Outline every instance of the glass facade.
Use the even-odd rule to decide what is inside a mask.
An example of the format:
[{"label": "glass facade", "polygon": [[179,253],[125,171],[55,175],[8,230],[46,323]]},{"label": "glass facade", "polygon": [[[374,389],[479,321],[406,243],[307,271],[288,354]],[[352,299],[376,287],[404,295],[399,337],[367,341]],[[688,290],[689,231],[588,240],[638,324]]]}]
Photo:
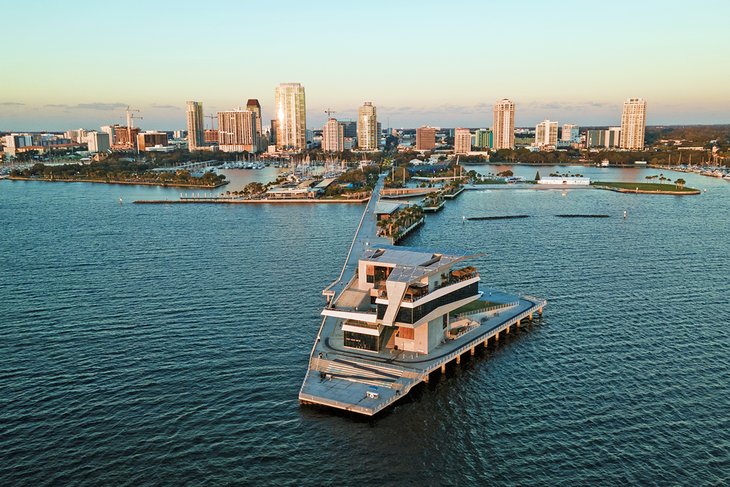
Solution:
[{"label": "glass facade", "polygon": [[352,348],[369,350],[374,351],[379,351],[380,347],[380,336],[369,335],[348,331],[343,331],[344,346]]},{"label": "glass facade", "polygon": [[450,303],[476,295],[478,292],[478,284],[476,282],[459,289],[453,292],[432,300],[420,306],[413,308],[409,308],[401,307],[396,318],[396,322],[411,323],[411,324],[416,322],[437,308]]},{"label": "glass facade", "polygon": [[[432,300],[420,306],[413,308],[409,308],[401,307],[396,318],[396,322],[411,323],[416,322],[437,308],[444,305],[476,295],[478,292],[478,282],[473,283],[441,297]],[[384,316],[387,308],[385,304],[377,304],[377,318],[381,320]]]}]

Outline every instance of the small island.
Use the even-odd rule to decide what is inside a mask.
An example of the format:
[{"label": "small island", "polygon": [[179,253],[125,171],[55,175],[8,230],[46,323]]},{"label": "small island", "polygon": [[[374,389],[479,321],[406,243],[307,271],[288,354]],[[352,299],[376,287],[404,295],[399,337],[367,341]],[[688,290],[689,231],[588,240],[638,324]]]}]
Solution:
[{"label": "small island", "polygon": [[658,179],[660,183],[646,182],[611,182],[597,181],[591,182],[591,185],[597,189],[602,189],[624,193],[647,194],[680,195],[696,195],[702,193],[698,189],[686,187],[684,179],[680,178],[672,183],[670,179],[661,175],[656,176],[647,176],[646,179],[651,180]]},{"label": "small island", "polygon": [[37,163],[28,168],[12,170],[8,179],[13,180],[22,180],[56,182],[77,182],[177,187],[211,189],[228,184],[225,176],[216,174],[212,172],[192,173],[187,170],[177,170],[173,171],[155,170],[153,165],[119,157],[110,157],[105,160],[88,164],[71,163],[53,166]]}]

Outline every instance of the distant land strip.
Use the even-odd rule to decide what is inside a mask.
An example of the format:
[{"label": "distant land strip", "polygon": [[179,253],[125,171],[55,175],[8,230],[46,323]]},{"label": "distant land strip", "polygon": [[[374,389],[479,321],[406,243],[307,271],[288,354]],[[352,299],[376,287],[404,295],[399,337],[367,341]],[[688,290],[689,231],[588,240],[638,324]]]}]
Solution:
[{"label": "distant land strip", "polygon": [[182,183],[165,183],[145,181],[106,180],[96,179],[78,179],[56,178],[52,179],[48,178],[41,178],[14,176],[9,176],[8,180],[31,181],[54,182],[76,182],[85,183],[108,184],[135,185],[169,187],[194,188],[205,189],[214,189],[229,184],[227,180],[223,182],[213,185],[192,184]]}]

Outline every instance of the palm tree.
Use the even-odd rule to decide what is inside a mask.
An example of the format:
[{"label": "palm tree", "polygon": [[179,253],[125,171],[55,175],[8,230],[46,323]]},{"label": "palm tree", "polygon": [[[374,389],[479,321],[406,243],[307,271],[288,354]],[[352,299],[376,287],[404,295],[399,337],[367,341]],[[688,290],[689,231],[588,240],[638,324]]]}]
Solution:
[{"label": "palm tree", "polygon": [[679,189],[683,189],[686,182],[684,179],[680,178],[676,180],[675,183]]}]

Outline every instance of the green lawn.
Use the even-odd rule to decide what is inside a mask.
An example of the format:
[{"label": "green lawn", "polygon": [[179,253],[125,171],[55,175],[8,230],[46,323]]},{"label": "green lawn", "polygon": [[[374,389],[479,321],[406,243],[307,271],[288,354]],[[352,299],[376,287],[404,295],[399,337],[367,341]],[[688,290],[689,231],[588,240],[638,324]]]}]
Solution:
[{"label": "green lawn", "polygon": [[452,315],[474,311],[494,306],[501,303],[497,303],[484,300],[476,300],[461,307],[453,311]]},{"label": "green lawn", "polygon": [[637,189],[641,191],[660,191],[683,192],[696,192],[696,189],[687,187],[680,188],[676,184],[669,182],[663,184],[657,183],[631,182],[613,182],[595,181],[590,183],[592,185],[631,190]]}]

